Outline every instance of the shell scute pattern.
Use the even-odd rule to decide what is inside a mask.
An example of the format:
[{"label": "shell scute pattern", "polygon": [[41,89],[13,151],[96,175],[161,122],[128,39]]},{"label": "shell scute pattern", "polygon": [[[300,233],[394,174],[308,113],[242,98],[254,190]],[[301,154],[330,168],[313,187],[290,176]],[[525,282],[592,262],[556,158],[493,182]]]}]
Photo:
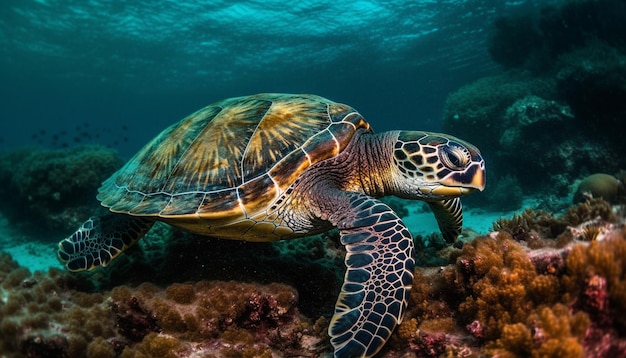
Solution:
[{"label": "shell scute pattern", "polygon": [[201,216],[210,219],[212,218],[217,219],[220,217],[226,217],[230,219],[239,219],[244,218],[244,214],[241,210],[238,198],[237,188],[231,188],[229,189],[209,192],[205,194],[203,201],[197,210],[196,213]]},{"label": "shell scute pattern", "polygon": [[267,112],[271,106],[272,102],[250,98],[246,98],[229,105],[220,105],[221,110],[201,131],[199,136],[185,148],[186,152],[171,171],[171,177],[165,191],[173,193],[189,190],[206,191],[234,187],[241,183],[242,172],[241,166],[236,164],[242,162],[245,148],[253,134],[257,124]]},{"label": "shell scute pattern", "polygon": [[246,149],[246,154],[242,162],[244,170],[244,176],[240,179],[244,182],[266,172],[268,168],[283,158],[287,153],[291,153],[303,145],[305,141],[328,126],[330,123],[325,106],[321,106],[319,102],[306,101],[295,102],[296,97],[290,101],[274,102],[271,109],[264,117],[255,130],[253,135],[250,139]]},{"label": "shell scute pattern", "polygon": [[258,177],[240,186],[238,190],[240,200],[246,211],[253,211],[255,208],[266,207],[268,202],[269,203],[273,202],[280,193],[279,189],[270,176],[268,174]]},{"label": "shell scute pattern", "polygon": [[170,201],[168,204],[160,213],[161,216],[172,216],[183,215],[195,212],[204,201],[205,193],[199,192],[191,192],[187,193],[183,193],[177,194],[172,196]]},{"label": "shell scute pattern", "polygon": [[146,195],[142,201],[136,206],[132,210],[133,212],[142,213],[148,213],[161,212],[168,204],[171,200],[172,196],[168,194],[160,192]]},{"label": "shell scute pattern", "polygon": [[121,169],[102,185],[98,197],[104,205],[114,212],[146,216],[158,216],[175,220],[188,220],[190,224],[200,218],[212,221],[211,226],[230,225],[239,220],[238,226],[255,226],[255,221],[243,220],[264,212],[268,216],[268,206],[285,194],[289,187],[311,165],[338,154],[345,148],[358,128],[370,130],[369,125],[354,109],[312,95],[286,96],[278,94],[264,94],[224,100],[203,108],[165,130],[146,146]]},{"label": "shell scute pattern", "polygon": [[128,170],[122,170],[115,179],[116,183],[123,185],[130,191],[140,191],[144,193],[153,193],[161,191],[171,193],[174,185],[182,181],[174,171],[190,147],[197,139],[216,115],[220,113],[221,108],[216,106],[209,106],[194,113],[178,123],[171,126],[158,136],[138,153],[128,164]]}]

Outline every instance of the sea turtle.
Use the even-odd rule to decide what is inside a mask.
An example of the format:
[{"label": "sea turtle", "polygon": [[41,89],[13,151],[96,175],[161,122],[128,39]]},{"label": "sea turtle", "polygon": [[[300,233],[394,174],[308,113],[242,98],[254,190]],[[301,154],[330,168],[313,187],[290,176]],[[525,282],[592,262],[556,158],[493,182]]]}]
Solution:
[{"label": "sea turtle", "polygon": [[452,136],[420,131],[392,131],[375,134],[361,115],[351,107],[314,95],[259,94],[223,100],[205,107],[166,129],[142,149],[123,167],[103,183],[97,197],[111,213],[89,219],[73,234],[59,243],[58,256],[70,271],[88,270],[107,264],[143,236],[157,220],[206,236],[253,241],[270,241],[294,238],[338,228],[347,252],[345,259],[347,269],[329,329],[335,357],[369,357],[378,352],[401,320],[409,297],[414,272],[414,242],[408,229],[392,208],[375,198],[390,195],[426,201],[432,209],[445,239],[454,242],[461,229],[462,217],[460,197],[485,187],[484,161],[476,147]]}]

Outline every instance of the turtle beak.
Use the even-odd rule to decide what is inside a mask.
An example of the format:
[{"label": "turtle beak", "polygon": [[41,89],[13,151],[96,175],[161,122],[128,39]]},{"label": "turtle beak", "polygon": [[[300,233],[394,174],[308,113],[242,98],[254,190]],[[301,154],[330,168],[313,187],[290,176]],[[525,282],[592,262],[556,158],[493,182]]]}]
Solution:
[{"label": "turtle beak", "polygon": [[432,196],[441,197],[458,197],[467,195],[475,191],[477,188],[469,187],[455,187],[443,186],[439,186],[434,188],[426,188],[420,189],[424,192],[429,192]]},{"label": "turtle beak", "polygon": [[[485,171],[483,166],[478,163],[467,168],[465,171],[461,172],[453,173],[447,177],[438,181],[442,186],[450,189],[461,190],[463,194],[468,194],[476,190],[483,191],[485,187]],[[473,189],[470,191],[466,190]]]},{"label": "turtle beak", "polygon": [[427,188],[420,188],[421,191],[437,197],[458,197],[470,194],[477,190],[479,191],[483,191],[485,187],[485,171],[483,165],[477,163],[464,172],[453,175],[445,180],[441,181],[439,186]]},{"label": "turtle beak", "polygon": [[476,189],[480,191],[483,191],[485,187],[486,183],[486,179],[485,172],[484,168],[480,167],[476,171],[471,181],[468,186],[468,187]]}]

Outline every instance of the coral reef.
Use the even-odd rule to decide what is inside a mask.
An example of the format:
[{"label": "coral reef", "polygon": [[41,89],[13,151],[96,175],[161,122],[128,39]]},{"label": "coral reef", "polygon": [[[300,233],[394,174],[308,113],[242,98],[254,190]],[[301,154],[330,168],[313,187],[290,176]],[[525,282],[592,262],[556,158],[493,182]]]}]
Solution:
[{"label": "coral reef", "polygon": [[626,113],[626,103],[622,100],[626,94],[626,69],[624,65],[626,58],[626,48],[620,47],[612,47],[599,40],[587,42],[586,46],[563,55],[559,59],[558,72],[556,76],[558,89],[561,95],[570,106],[577,117],[582,118],[581,125],[593,135],[607,137],[616,143],[623,140],[621,133],[615,133],[615,129],[623,127],[622,119]]},{"label": "coral reef", "polygon": [[[539,14],[523,13],[495,20],[489,47],[492,58],[504,66],[504,73],[484,78],[464,86],[449,96],[444,110],[443,127],[446,132],[461,135],[479,146],[490,161],[489,179],[511,175],[517,178],[522,191],[527,193],[541,191],[544,196],[564,197],[572,194],[570,188],[576,179],[597,172],[614,173],[626,166],[623,119],[626,114],[625,95],[626,71],[623,65],[626,60],[626,47],[615,31],[624,31],[623,18],[626,14],[626,6],[619,0],[575,0],[565,2],[559,6],[545,6]],[[497,202],[488,198],[496,196],[493,185],[483,197],[487,205],[495,207]]]},{"label": "coral reef", "polygon": [[488,153],[499,148],[499,139],[507,128],[503,119],[508,109],[519,100],[529,96],[535,96],[549,101],[556,97],[556,85],[554,79],[534,77],[524,71],[509,71],[497,75],[481,78],[465,85],[449,95],[444,109],[443,120],[443,130],[447,133],[462,135],[466,138],[470,138],[484,153]]},{"label": "coral reef", "polygon": [[110,291],[89,293],[89,287],[82,287],[72,275],[51,269],[46,275],[40,272],[32,274],[26,269],[18,266],[7,254],[0,254],[0,349],[5,357],[153,357],[206,356],[270,357],[289,353],[298,354],[315,350],[314,346],[326,337],[314,323],[299,313],[297,306],[298,294],[292,287],[281,284],[260,285],[251,283],[215,281],[203,281],[184,283],[175,283],[163,288],[147,282],[136,287],[119,286]]},{"label": "coral reef", "polygon": [[[196,240],[207,240],[162,226],[150,235],[165,236],[169,244],[159,241],[135,250],[108,269],[85,274],[72,274],[52,269],[45,273],[31,272],[19,266],[6,254],[0,254],[0,349],[6,357],[190,357],[194,356],[232,357],[324,356],[331,352],[326,331],[334,302],[314,298],[336,289],[341,280],[337,264],[342,258],[334,233],[273,246],[216,240],[210,245],[203,245]],[[560,215],[544,211],[527,210],[511,218],[503,218],[494,224],[494,231],[437,253],[441,267],[416,268],[409,304],[403,321],[380,353],[379,357],[417,356],[421,357],[450,356],[583,356],[588,357],[621,356],[626,349],[626,236],[623,214],[602,199],[591,199],[573,206]],[[297,289],[287,283],[301,281]]]},{"label": "coral reef", "polygon": [[526,143],[528,144],[528,155],[532,156],[539,154],[538,151],[542,151],[544,147],[544,143],[554,137],[554,131],[572,127],[568,122],[573,120],[573,115],[570,109],[567,105],[563,105],[553,100],[546,100],[540,97],[533,95],[529,95],[516,101],[507,108],[503,116],[503,124],[505,128],[500,137],[499,142],[504,151],[513,151]]},{"label": "coral reef", "polygon": [[[0,195],[3,199],[0,205],[0,210],[16,225],[21,225],[24,231],[50,232],[65,233],[72,231],[99,206],[95,197],[101,182],[109,176],[124,163],[115,151],[101,146],[82,146],[59,150],[27,149],[0,154]],[[38,222],[32,226],[31,222]]]},{"label": "coral reef", "polygon": [[559,6],[546,6],[540,9],[540,13],[519,12],[512,16],[506,16],[495,19],[492,28],[488,50],[493,60],[508,68],[523,67],[538,71],[548,71],[560,55],[582,47],[591,39],[600,39],[612,46],[623,46],[623,39],[619,34],[626,32],[626,26],[622,20],[626,14],[626,8],[621,0],[570,0],[562,2]]},{"label": "coral reef", "polygon": [[114,337],[114,319],[104,302],[104,298],[101,294],[67,289],[76,283],[72,278],[60,271],[51,269],[46,275],[40,272],[32,274],[26,269],[18,266],[7,254],[0,254],[0,325],[0,349],[6,357],[61,357],[65,356],[80,357],[86,349],[89,341],[97,337]]},{"label": "coral reef", "polygon": [[[566,213],[559,216],[546,212],[527,211],[510,219],[502,219],[493,226],[498,230],[467,243],[463,247],[450,255],[451,264],[439,270],[417,270],[406,318],[395,333],[392,342],[393,350],[408,350],[421,357],[431,357],[445,355],[517,357],[522,356],[549,357],[584,357],[623,356],[626,346],[624,319],[626,296],[626,231],[608,203],[595,199],[569,208]],[[580,228],[598,226],[607,227],[592,238],[584,236]]]},{"label": "coral reef", "polygon": [[137,285],[147,282],[165,286],[174,282],[195,281],[200,277],[207,280],[231,280],[269,284],[273,282],[281,282],[293,286],[300,294],[301,311],[308,316],[318,316],[332,311],[339,291],[345,269],[343,259],[345,252],[338,240],[338,232],[334,231],[301,239],[282,241],[271,243],[256,243],[234,240],[224,240],[194,235],[158,222],[153,229],[132,248],[111,263],[107,269],[79,273],[81,278],[94,282],[98,289],[112,289],[120,282]]}]

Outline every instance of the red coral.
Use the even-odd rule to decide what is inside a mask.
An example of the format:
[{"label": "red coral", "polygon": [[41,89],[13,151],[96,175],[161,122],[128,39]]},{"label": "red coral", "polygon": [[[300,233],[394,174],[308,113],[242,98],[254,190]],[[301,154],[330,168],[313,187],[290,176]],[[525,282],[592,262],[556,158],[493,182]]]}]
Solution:
[{"label": "red coral", "polygon": [[590,317],[597,325],[607,327],[612,325],[613,319],[609,307],[609,295],[606,278],[594,274],[586,279],[581,293],[574,307],[575,309],[582,310],[588,313]]},{"label": "red coral", "polygon": [[474,321],[467,325],[466,328],[470,333],[470,334],[476,338],[482,338],[483,336],[483,330],[482,325],[479,320],[474,320]]},{"label": "red coral", "polygon": [[438,357],[446,352],[446,348],[450,343],[446,334],[442,333],[430,333],[419,330],[415,335],[409,339],[409,347],[416,353],[418,357]]},{"label": "red coral", "polygon": [[243,317],[245,323],[249,323],[254,325],[258,325],[263,321],[265,321],[277,324],[281,316],[278,313],[278,305],[276,300],[273,296],[254,293],[249,299],[246,306],[246,311]]},{"label": "red coral", "polygon": [[139,342],[147,335],[152,332],[160,332],[161,330],[156,319],[152,313],[141,307],[138,298],[133,296],[129,299],[113,303],[112,305],[112,309],[117,318],[117,325],[119,333],[131,341],[135,342]]},{"label": "red coral", "polygon": [[588,330],[584,339],[585,349],[585,358],[603,358],[607,357],[618,358],[626,358],[626,341],[617,337],[614,333],[609,333],[604,329],[599,329],[593,326]]},{"label": "red coral", "polygon": [[531,252],[529,256],[536,269],[538,274],[558,275],[563,273],[565,269],[565,258],[567,254],[567,250],[549,249],[545,249],[543,250],[539,250],[535,252]]}]

